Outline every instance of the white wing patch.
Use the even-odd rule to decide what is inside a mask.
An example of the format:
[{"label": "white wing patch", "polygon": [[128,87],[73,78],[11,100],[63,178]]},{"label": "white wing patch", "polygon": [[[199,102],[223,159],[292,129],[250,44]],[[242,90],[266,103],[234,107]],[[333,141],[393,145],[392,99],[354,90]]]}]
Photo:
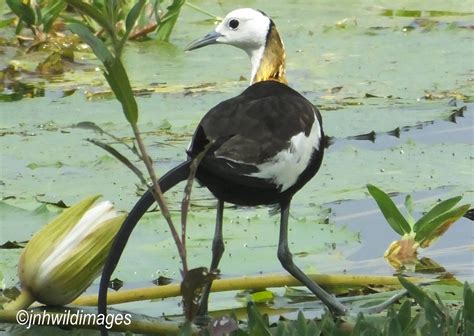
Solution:
[{"label": "white wing patch", "polygon": [[298,178],[308,165],[314,151],[319,149],[321,137],[321,129],[316,114],[309,136],[305,136],[304,132],[299,133],[291,138],[289,148],[280,152],[271,159],[257,166],[259,172],[249,174],[249,176],[272,180],[276,185],[281,186],[281,191],[284,191],[294,185]]}]

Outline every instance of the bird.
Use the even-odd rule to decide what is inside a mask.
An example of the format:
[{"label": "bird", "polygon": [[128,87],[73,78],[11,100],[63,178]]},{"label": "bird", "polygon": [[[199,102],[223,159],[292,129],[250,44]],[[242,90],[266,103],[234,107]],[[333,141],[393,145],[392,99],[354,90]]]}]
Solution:
[{"label": "bird", "polygon": [[[207,112],[199,123],[186,151],[188,159],[165,174],[158,182],[163,193],[188,177],[193,159],[204,152],[196,172],[198,182],[208,188],[217,200],[216,223],[212,247],[210,270],[217,270],[224,251],[223,232],[223,213],[225,202],[241,206],[270,206],[280,211],[280,226],[277,256],[283,268],[304,285],[327,306],[334,315],[344,315],[349,310],[336,297],[328,293],[306,275],[294,262],[288,246],[288,225],[290,204],[294,195],[316,175],[323,161],[325,142],[321,114],[311,102],[289,86],[285,73],[285,49],[279,33],[273,20],[262,11],[250,8],[240,8],[230,12],[213,31],[189,44],[186,50],[190,51],[210,45],[230,45],[243,50],[248,54],[251,64],[250,85],[239,95],[221,102]],[[150,189],[139,200],[129,214],[116,237],[103,270],[99,293],[99,314],[106,311],[107,286],[132,230],[155,200]],[[208,300],[211,282],[203,290],[197,315],[206,316],[208,309]]]},{"label": "bird", "polygon": [[[277,255],[283,267],[316,295],[335,313],[339,315],[346,313],[346,307],[314,282],[295,265],[288,247],[288,221],[291,199],[318,171],[322,163],[324,151],[324,137],[321,114],[311,102],[289,86],[285,74],[285,48],[274,21],[262,11],[249,8],[242,8],[230,12],[214,31],[188,45],[188,51],[214,44],[227,44],[244,50],[248,55],[252,64],[250,85],[242,94],[222,102],[210,110],[200,122],[187,151],[189,157],[194,158],[205,149],[205,145],[209,147],[197,170],[196,177],[201,184],[205,185],[218,200],[216,226],[210,270],[216,269],[224,251],[222,236],[222,219],[224,202],[245,206],[274,205],[280,210],[280,231]],[[206,314],[210,284],[204,289],[199,315]]]}]

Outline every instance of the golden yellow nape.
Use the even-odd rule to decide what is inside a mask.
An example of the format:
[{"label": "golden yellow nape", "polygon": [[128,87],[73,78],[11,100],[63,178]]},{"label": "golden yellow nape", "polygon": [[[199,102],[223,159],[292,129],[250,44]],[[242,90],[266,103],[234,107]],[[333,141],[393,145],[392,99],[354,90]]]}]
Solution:
[{"label": "golden yellow nape", "polygon": [[252,81],[254,83],[268,80],[272,80],[287,84],[287,80],[285,74],[285,60],[286,56],[283,44],[279,34],[275,26],[272,21],[265,48],[258,68]]}]

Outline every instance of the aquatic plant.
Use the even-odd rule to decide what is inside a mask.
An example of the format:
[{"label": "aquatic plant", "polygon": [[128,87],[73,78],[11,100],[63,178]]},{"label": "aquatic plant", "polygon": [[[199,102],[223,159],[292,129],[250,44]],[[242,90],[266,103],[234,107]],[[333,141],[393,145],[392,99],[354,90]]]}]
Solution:
[{"label": "aquatic plant", "polygon": [[442,201],[417,220],[413,219],[413,201],[410,195],[406,196],[405,201],[405,207],[407,211],[406,217],[402,215],[398,208],[387,194],[376,186],[369,184],[367,188],[370,194],[374,199],[379,207],[387,222],[395,232],[403,237],[399,240],[392,242],[383,256],[397,269],[404,265],[413,264],[416,260],[417,253],[419,248],[425,248],[431,245],[445,233],[449,228],[453,224],[465,214],[469,210],[470,204],[466,204],[456,207],[462,198],[462,196],[455,197]]}]

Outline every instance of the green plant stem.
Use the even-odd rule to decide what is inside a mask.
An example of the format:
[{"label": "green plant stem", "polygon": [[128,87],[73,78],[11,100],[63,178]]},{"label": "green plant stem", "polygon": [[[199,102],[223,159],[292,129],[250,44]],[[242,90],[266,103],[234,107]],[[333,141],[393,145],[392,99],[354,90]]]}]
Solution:
[{"label": "green plant stem", "polygon": [[[190,173],[185,187],[184,194],[181,205],[181,241],[185,255],[185,259],[187,259],[186,240],[186,234],[187,220],[190,201],[193,183],[197,169],[201,161],[207,152],[212,142],[205,146],[204,150],[197,155],[193,160],[190,169]],[[186,273],[188,269],[183,267],[183,272]]]},{"label": "green plant stem", "polygon": [[3,308],[6,310],[19,310],[28,308],[35,300],[34,298],[28,290],[22,289],[19,295],[16,299],[5,304],[4,304]]},{"label": "green plant stem", "polygon": [[[159,335],[179,334],[181,326],[177,324],[163,322],[130,314],[132,316],[130,325],[120,324],[113,324],[109,330],[110,331],[125,332],[130,332],[138,334],[161,334]],[[79,319],[84,323],[76,323],[72,324],[62,323],[61,326],[82,329],[89,329],[98,330],[102,328],[102,325],[98,324],[94,320],[89,318],[85,315],[83,319]],[[17,316],[18,310],[0,310],[0,323],[6,323],[17,324]],[[64,316],[63,321],[67,322],[67,313],[61,312],[48,311],[48,315],[60,317],[60,316]],[[33,315],[38,315],[43,316],[43,311],[29,311],[28,314]],[[192,330],[192,335],[197,335],[198,331],[195,327]],[[83,311],[78,315],[84,315]],[[86,314],[90,314],[94,312],[87,312]],[[40,321],[38,318],[33,321]],[[77,309],[71,311],[74,313]],[[123,316],[125,313],[120,312]],[[29,320],[33,320],[32,316]],[[66,311],[68,308],[64,308]]]},{"label": "green plant stem", "polygon": [[150,158],[147,153],[142,139],[141,134],[136,123],[131,123],[132,128],[143,160],[149,175],[152,181],[153,187],[153,194],[155,199],[159,206],[162,213],[166,220],[178,250],[183,266],[183,270],[187,270],[187,266],[186,253],[185,249],[174,226],[169,209],[167,205],[160,187],[157,176],[153,168],[153,165]]},{"label": "green plant stem", "polygon": [[[212,292],[218,292],[238,290],[247,290],[267,288],[274,288],[288,286],[302,286],[296,279],[289,275],[268,275],[266,276],[254,276],[214,280],[211,289]],[[357,287],[371,285],[400,286],[398,278],[390,276],[341,275],[333,275],[309,274],[308,276],[320,285],[330,287],[338,286]],[[158,286],[121,291],[109,293],[107,304],[109,305],[122,303],[181,296],[180,284],[171,284],[164,286]],[[83,295],[71,303],[72,305],[87,306],[93,306],[97,304],[97,294]],[[426,281],[426,279],[416,278],[408,278],[413,282]]]},{"label": "green plant stem", "polygon": [[85,140],[101,148],[113,156],[122,163],[134,173],[145,187],[148,185],[147,181],[145,177],[139,168],[138,168],[129,160],[114,148],[111,146],[94,139],[87,139]]}]

